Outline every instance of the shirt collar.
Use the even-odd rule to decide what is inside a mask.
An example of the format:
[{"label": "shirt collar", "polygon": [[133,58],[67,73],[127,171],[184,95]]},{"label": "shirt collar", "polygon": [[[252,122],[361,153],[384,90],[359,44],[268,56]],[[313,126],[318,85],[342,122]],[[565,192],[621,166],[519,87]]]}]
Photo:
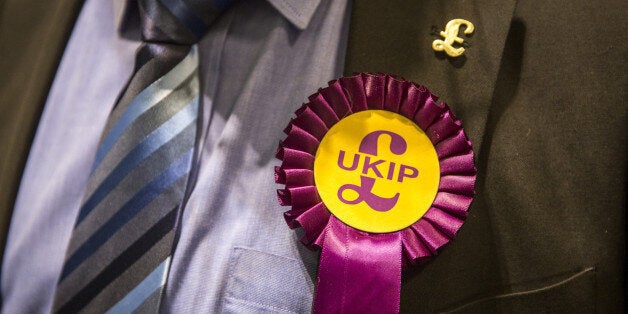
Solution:
[{"label": "shirt collar", "polygon": [[275,8],[289,21],[300,30],[306,29],[314,14],[321,0],[310,0],[306,1],[302,0],[266,0]]},{"label": "shirt collar", "polygon": [[[303,30],[307,28],[321,0],[310,0],[306,1],[300,0],[266,0],[292,24],[298,29]],[[137,19],[137,16],[132,16],[137,14],[137,10],[132,10],[127,4],[132,1],[126,0],[114,0],[113,4],[115,24],[123,34],[129,27],[124,24],[133,23],[132,19]],[[137,25],[137,20],[135,22]]]}]

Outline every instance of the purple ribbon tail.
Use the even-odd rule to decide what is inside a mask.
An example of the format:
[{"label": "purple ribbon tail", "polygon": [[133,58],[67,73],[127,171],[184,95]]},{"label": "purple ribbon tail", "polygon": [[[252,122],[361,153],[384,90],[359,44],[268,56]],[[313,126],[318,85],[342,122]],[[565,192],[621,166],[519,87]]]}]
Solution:
[{"label": "purple ribbon tail", "polygon": [[402,257],[402,241],[400,232],[377,234],[372,234],[360,231],[347,226],[332,215],[326,229],[319,267],[317,285],[313,310],[314,314],[323,313],[398,313],[400,300]]}]

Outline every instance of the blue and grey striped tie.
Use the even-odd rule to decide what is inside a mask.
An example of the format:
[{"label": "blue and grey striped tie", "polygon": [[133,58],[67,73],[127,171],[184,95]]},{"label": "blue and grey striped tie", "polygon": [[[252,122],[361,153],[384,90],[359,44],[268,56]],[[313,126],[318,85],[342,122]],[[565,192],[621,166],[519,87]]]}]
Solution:
[{"label": "blue and grey striped tie", "polygon": [[207,1],[179,0],[139,0],[139,9],[142,23],[143,43],[137,53],[134,74],[120,96],[109,118],[98,149],[86,193],[75,224],[55,297],[54,311],[63,312],[154,312],[158,311],[168,271],[182,201],[188,187],[189,175],[193,162],[199,107],[198,54],[194,45],[203,35],[210,24],[226,6],[224,1],[213,5]]}]

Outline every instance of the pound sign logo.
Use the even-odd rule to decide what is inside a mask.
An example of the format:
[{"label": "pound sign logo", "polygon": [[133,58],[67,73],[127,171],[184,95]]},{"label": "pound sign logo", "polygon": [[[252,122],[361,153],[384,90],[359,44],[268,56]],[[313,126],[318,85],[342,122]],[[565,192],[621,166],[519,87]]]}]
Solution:
[{"label": "pound sign logo", "polygon": [[474,32],[474,27],[472,23],[466,20],[462,19],[453,19],[446,24],[445,31],[440,31],[440,35],[445,39],[443,40],[438,39],[433,41],[432,48],[436,51],[445,51],[449,56],[453,57],[457,57],[463,54],[465,50],[463,47],[456,48],[453,46],[454,42],[460,44],[464,42],[463,38],[458,37],[460,27],[463,25],[467,27],[464,31],[464,34],[468,35]]},{"label": "pound sign logo", "polygon": [[[395,174],[396,163],[383,160],[375,160],[373,163],[370,156],[363,156],[359,154],[354,155],[353,163],[351,167],[344,166],[343,160],[346,153],[342,150],[339,151],[338,166],[346,170],[355,170],[362,156],[364,161],[360,185],[350,184],[342,185],[338,190],[337,195],[340,200],[346,204],[353,205],[357,204],[363,201],[374,210],[382,212],[388,211],[396,205],[400,195],[398,192],[392,197],[383,197],[375,194],[372,190],[376,182],[376,178],[366,176],[370,169],[376,177],[383,178],[380,169],[376,167],[382,164],[388,164],[388,171],[387,179],[391,180]],[[367,134],[362,140],[359,147],[359,152],[365,154],[374,156],[378,156],[378,139],[383,135],[389,135],[391,139],[389,150],[396,155],[401,155],[405,153],[407,149],[407,144],[403,137],[393,132],[383,130],[379,130]],[[397,181],[402,182],[405,177],[412,178],[416,178],[419,172],[416,168],[406,165],[400,165],[398,177]],[[352,190],[357,193],[357,197],[351,201],[342,195],[345,190]]]},{"label": "pound sign logo", "polygon": [[439,161],[434,147],[427,135],[414,122],[399,114],[382,110],[365,110],[348,115],[330,128],[323,138],[317,150],[314,162],[314,179],[317,191],[326,208],[337,218],[347,225],[366,232],[383,233],[400,230],[414,223],[430,208],[438,188],[440,177]]}]

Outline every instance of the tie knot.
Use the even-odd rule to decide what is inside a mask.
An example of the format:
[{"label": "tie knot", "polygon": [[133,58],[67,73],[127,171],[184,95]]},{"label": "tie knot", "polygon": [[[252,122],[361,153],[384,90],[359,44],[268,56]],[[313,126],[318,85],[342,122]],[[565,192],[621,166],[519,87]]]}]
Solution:
[{"label": "tie knot", "polygon": [[231,0],[139,0],[139,5],[142,27],[143,40],[146,42],[155,42],[188,45],[194,44],[200,40],[213,22],[219,15],[231,2]]}]

